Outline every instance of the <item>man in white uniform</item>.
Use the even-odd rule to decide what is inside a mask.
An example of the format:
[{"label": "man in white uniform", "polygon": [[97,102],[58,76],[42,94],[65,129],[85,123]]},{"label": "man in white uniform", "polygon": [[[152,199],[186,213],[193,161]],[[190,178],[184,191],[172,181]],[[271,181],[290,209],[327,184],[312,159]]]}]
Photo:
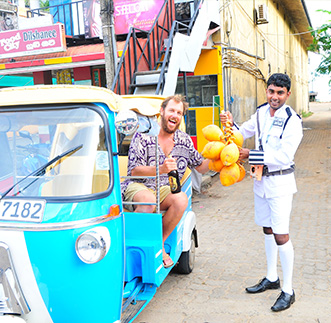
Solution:
[{"label": "man in white uniform", "polygon": [[[293,246],[289,236],[289,224],[293,195],[297,190],[294,175],[294,156],[303,136],[301,119],[292,108],[285,104],[290,94],[291,79],[285,74],[275,73],[268,79],[266,92],[267,102],[260,106],[252,117],[239,128],[245,139],[255,135],[256,150],[240,149],[240,160],[248,158],[252,168],[264,170],[259,181],[258,171],[256,171],[254,182],[255,210],[255,222],[262,227],[265,237],[265,247],[267,262],[267,276],[255,285],[245,289],[249,293],[259,293],[269,289],[280,289],[280,282],[277,272],[277,257],[279,253],[283,275],[282,291],[271,309],[276,312],[288,309],[295,300],[295,296],[292,286],[292,280],[294,256]],[[232,113],[220,114],[222,123],[228,121],[233,124]]]}]

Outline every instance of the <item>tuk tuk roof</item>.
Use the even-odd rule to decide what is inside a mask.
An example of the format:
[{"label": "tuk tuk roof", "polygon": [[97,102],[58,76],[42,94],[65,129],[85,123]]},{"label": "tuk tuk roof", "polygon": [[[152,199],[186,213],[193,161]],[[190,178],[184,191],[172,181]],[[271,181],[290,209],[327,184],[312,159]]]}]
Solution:
[{"label": "tuk tuk roof", "polygon": [[160,107],[164,97],[158,96],[141,96],[129,95],[121,96],[116,94],[110,90],[105,88],[92,86],[70,85],[38,85],[34,86],[18,87],[4,88],[0,90],[0,106],[8,106],[33,104],[70,103],[88,103],[92,102],[97,103],[105,103],[112,111],[117,112],[126,108],[131,109],[145,115],[150,116],[159,114]]},{"label": "tuk tuk roof", "polygon": [[123,95],[125,96],[121,96],[122,102],[122,109],[130,109],[141,114],[146,116],[150,116],[159,115],[161,104],[165,98],[166,97],[156,95],[152,96],[148,96],[128,95]]}]

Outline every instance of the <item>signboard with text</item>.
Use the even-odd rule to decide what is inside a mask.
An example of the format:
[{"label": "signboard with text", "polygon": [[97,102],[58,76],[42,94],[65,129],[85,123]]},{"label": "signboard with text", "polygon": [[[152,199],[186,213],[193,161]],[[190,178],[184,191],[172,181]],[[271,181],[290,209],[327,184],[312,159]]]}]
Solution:
[{"label": "signboard with text", "polygon": [[127,34],[130,27],[133,27],[141,29],[145,31],[149,31],[153,24],[162,7],[164,0],[114,0],[114,7],[115,29],[115,34]]},{"label": "signboard with text", "polygon": [[56,24],[54,25],[41,27],[21,30],[17,30],[5,31],[0,33],[0,59],[5,58],[14,58],[20,56],[25,56],[64,51],[66,50],[65,34],[63,24]]},{"label": "signboard with text", "polygon": [[[148,32],[151,28],[164,3],[164,0],[113,0],[114,6],[114,17],[115,33],[116,35],[127,34],[130,27],[133,27],[141,29]],[[100,0],[83,0],[84,25],[85,29],[85,37],[90,38],[97,37],[102,38],[102,33],[100,13]]]}]

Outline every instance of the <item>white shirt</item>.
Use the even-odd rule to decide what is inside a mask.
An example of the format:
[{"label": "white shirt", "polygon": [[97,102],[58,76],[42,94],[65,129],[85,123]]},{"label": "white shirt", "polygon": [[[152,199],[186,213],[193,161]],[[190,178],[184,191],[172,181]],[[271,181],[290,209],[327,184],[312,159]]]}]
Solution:
[{"label": "white shirt", "polygon": [[[284,105],[276,111],[274,117],[270,117],[270,107],[268,103],[259,108],[260,137],[261,137],[264,154],[264,163],[268,168],[269,171],[285,170],[294,164],[294,156],[303,136],[302,126],[302,122],[293,109],[287,105]],[[254,180],[254,192],[261,197],[271,198],[273,197],[292,194],[297,191],[295,180],[294,173],[285,175],[263,176],[261,181]],[[255,141],[256,149],[259,149],[259,142],[257,122],[257,112],[251,116],[251,119],[244,123],[239,129],[245,139],[255,135]],[[292,114],[284,128],[285,123],[288,117],[286,110],[287,106]]]}]

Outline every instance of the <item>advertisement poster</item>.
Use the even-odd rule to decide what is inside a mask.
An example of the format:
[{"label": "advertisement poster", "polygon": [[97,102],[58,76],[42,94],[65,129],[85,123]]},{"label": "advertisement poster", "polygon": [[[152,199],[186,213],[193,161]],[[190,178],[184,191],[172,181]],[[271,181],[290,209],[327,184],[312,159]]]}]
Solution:
[{"label": "advertisement poster", "polygon": [[149,31],[153,24],[162,7],[164,0],[114,0],[114,7],[115,29],[115,34],[127,34],[130,27],[133,27],[141,29],[145,31]]},{"label": "advertisement poster", "polygon": [[[127,34],[131,26],[145,31],[149,31],[153,24],[162,7],[164,0],[114,0],[114,15],[115,33],[116,35]],[[84,0],[83,5],[85,36],[87,38],[92,38],[97,37],[102,38],[102,26],[100,14],[100,0]]]},{"label": "advertisement poster", "polygon": [[66,69],[62,70],[57,70],[56,73],[56,78],[57,84],[72,84],[72,78],[70,69]]},{"label": "advertisement poster", "polygon": [[83,13],[84,17],[85,37],[88,38],[93,38],[97,37],[102,38],[102,26],[100,14],[100,0],[83,0]]},{"label": "advertisement poster", "polygon": [[64,30],[62,24],[54,24],[56,25],[20,30],[6,31],[0,32],[0,58],[10,58],[20,56],[36,55],[37,54],[64,51],[66,50],[66,46]]},{"label": "advertisement poster", "polygon": [[1,12],[0,19],[0,32],[5,31],[11,30],[18,29],[18,25],[17,14],[12,14],[4,12]]}]

